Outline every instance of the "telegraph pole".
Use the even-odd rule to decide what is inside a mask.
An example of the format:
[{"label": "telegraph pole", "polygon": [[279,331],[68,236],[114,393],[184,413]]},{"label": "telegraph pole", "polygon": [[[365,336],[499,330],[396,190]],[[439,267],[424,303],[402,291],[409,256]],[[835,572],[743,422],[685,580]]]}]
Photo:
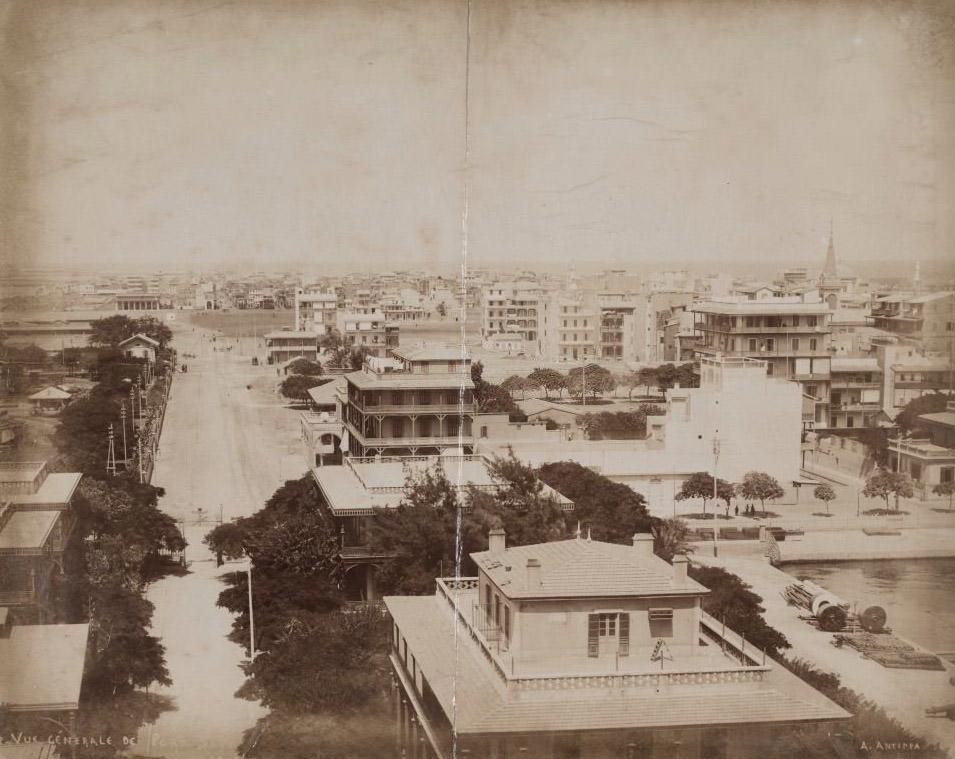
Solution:
[{"label": "telegraph pole", "polygon": [[121,411],[120,413],[122,426],[124,451],[124,470],[128,465],[127,439],[126,428],[126,417],[125,400],[121,404]]},{"label": "telegraph pole", "polygon": [[718,507],[717,503],[718,493],[718,461],[720,450],[720,440],[718,436],[714,436],[713,441],[714,466],[713,483],[714,517],[714,556],[718,556]]},{"label": "telegraph pole", "polygon": [[113,426],[111,422],[108,427],[108,448],[106,468],[107,474],[111,476],[116,476],[117,470],[115,456],[114,439]]}]

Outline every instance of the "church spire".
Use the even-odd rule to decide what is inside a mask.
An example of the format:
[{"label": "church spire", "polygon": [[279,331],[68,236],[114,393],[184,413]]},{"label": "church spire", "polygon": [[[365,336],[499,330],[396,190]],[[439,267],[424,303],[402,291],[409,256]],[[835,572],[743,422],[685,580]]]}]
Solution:
[{"label": "church spire", "polygon": [[830,231],[828,248],[824,265],[822,272],[821,279],[826,280],[835,280],[838,276],[834,248],[834,239],[832,221],[830,221]]}]

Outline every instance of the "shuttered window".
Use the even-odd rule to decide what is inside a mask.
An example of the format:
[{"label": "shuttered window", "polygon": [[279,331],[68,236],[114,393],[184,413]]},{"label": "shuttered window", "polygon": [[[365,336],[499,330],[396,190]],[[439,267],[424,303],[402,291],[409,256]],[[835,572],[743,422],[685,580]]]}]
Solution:
[{"label": "shuttered window", "polygon": [[599,649],[599,632],[600,614],[588,614],[588,646],[587,650],[588,656],[594,658],[598,657]]},{"label": "shuttered window", "polygon": [[630,615],[627,613],[621,613],[619,616],[619,638],[618,653],[622,656],[629,656],[630,624]]},{"label": "shuttered window", "polygon": [[650,608],[648,614],[651,638],[664,638],[673,636],[673,608]]}]

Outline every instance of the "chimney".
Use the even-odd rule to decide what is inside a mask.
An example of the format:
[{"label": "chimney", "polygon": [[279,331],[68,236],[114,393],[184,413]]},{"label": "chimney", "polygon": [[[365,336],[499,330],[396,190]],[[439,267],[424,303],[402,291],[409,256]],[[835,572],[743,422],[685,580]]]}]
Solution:
[{"label": "chimney", "polygon": [[541,569],[541,564],[539,560],[534,558],[529,558],[526,563],[527,581],[527,590],[538,590],[542,588]]},{"label": "chimney", "polygon": [[489,551],[497,553],[505,551],[506,545],[506,536],[505,531],[501,528],[494,528],[489,531],[488,540],[489,538]]},{"label": "chimney", "polygon": [[679,586],[684,586],[687,584],[688,574],[687,576],[688,560],[685,554],[677,554],[672,559],[674,585]]},{"label": "chimney", "polygon": [[654,540],[652,535],[648,533],[636,533],[632,539],[633,545],[640,556],[652,556],[653,552]]}]

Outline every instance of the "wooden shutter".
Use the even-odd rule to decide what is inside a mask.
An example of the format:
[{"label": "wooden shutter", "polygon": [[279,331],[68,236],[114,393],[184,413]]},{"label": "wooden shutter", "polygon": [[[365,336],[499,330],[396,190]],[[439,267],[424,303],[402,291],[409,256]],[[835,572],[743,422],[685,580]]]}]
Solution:
[{"label": "wooden shutter", "polygon": [[619,644],[618,651],[620,656],[629,656],[630,627],[630,620],[629,613],[619,613]]},{"label": "wooden shutter", "polygon": [[599,646],[598,640],[599,636],[599,614],[588,614],[588,657],[598,658]]}]

